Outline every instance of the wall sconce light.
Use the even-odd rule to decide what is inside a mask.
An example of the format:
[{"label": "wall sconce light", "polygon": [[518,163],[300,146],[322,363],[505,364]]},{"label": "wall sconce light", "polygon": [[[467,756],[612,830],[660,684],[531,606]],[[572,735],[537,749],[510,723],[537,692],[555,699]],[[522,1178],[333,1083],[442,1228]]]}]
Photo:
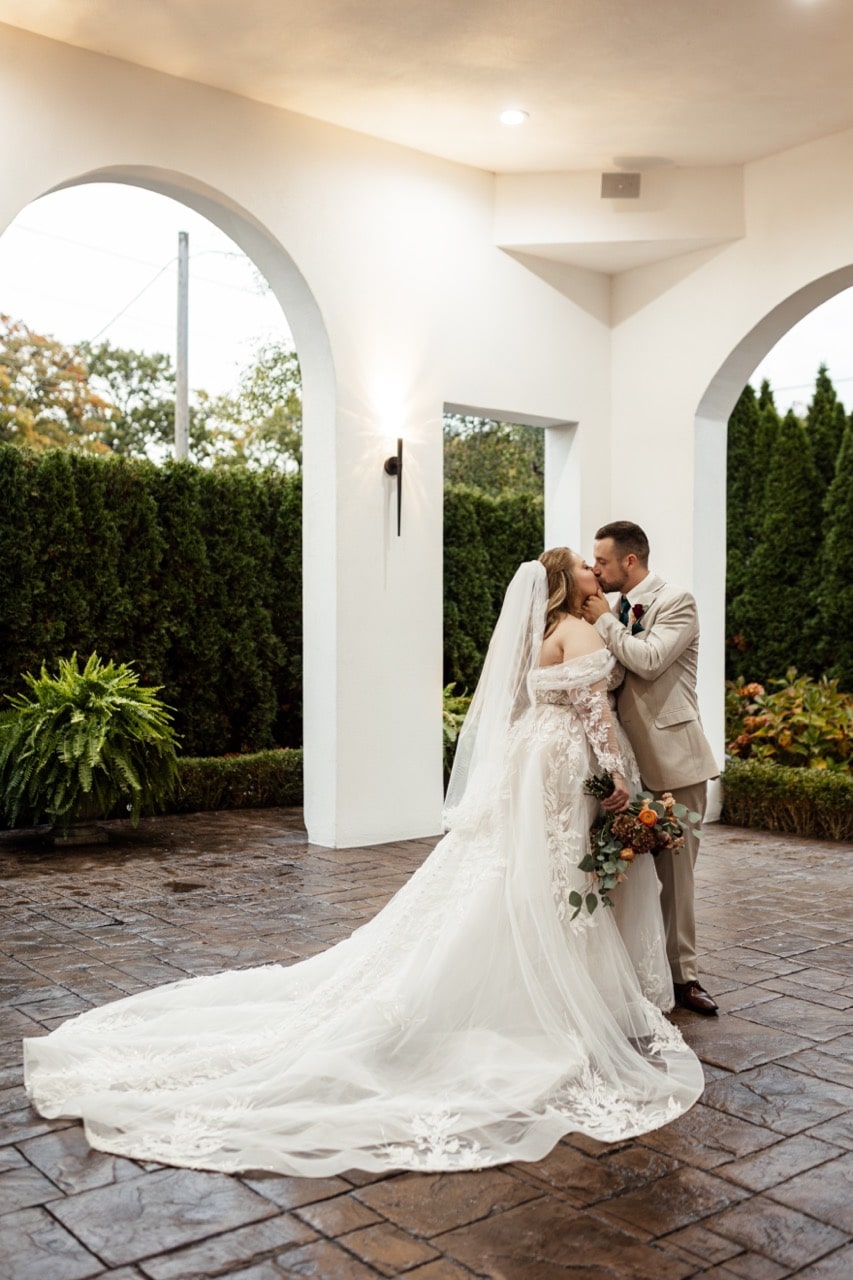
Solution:
[{"label": "wall sconce light", "polygon": [[387,458],[384,463],[384,470],[388,475],[396,477],[397,497],[397,535],[400,536],[401,530],[402,486],[403,462],[403,438],[397,438],[397,453]]}]

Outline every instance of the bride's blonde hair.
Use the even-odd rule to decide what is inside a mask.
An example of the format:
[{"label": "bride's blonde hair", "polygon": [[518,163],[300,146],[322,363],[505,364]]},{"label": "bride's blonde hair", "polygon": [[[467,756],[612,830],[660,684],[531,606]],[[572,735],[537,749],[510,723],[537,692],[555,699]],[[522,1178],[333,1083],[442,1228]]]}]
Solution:
[{"label": "bride's blonde hair", "polygon": [[580,590],[575,576],[574,565],[576,554],[568,547],[559,547],[547,550],[540,555],[539,560],[546,569],[548,595],[544,636],[549,636],[557,626],[562,616],[567,613],[578,614],[580,604]]}]

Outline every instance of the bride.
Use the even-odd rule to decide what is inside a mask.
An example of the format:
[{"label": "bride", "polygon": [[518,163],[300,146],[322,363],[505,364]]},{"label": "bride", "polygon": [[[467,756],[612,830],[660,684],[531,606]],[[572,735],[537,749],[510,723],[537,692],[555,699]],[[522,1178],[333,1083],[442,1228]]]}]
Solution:
[{"label": "bride", "polygon": [[596,803],[582,792],[588,774],[609,768],[618,783],[610,807],[625,806],[636,770],[611,710],[607,691],[620,674],[596,632],[579,617],[581,599],[596,590],[595,577],[576,554],[559,548],[521,566],[510,584],[460,742],[448,792],[445,836],[418,870],[374,919],[327,952],[290,966],[273,965],[180,981],[78,1015],[47,1036],[24,1041],[29,1098],[45,1117],[81,1116],[90,1145],[106,1152],[185,1167],[233,1172],[253,1169],[325,1177],[349,1169],[460,1170],[543,1157],[569,1131],[612,1142],[660,1127],[691,1107],[704,1087],[701,1065],[660,1010],[672,1005],[654,870],[641,856],[618,891],[620,903],[572,918],[567,899],[572,889],[591,892],[590,876],[578,870]]}]

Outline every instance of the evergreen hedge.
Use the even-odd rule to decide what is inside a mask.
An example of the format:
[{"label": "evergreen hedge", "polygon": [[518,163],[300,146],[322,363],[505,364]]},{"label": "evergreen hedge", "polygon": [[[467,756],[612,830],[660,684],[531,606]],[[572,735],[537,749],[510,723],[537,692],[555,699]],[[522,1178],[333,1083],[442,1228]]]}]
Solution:
[{"label": "evergreen hedge", "polygon": [[841,841],[853,839],[853,777],[847,772],[797,768],[729,759],[722,776],[723,792],[722,821],[735,825],[797,834],[805,837]]},{"label": "evergreen hedge", "polygon": [[167,807],[169,812],[184,813],[229,809],[299,806],[303,804],[303,754],[301,749],[277,749],[251,754],[213,758],[180,757],[178,761],[179,784],[175,796]]},{"label": "evergreen hedge", "polygon": [[525,493],[507,493],[494,497],[464,486],[446,486],[444,498],[444,683],[455,686],[458,692],[473,693],[507,585],[521,562],[538,557],[544,548],[544,505],[541,496]]},{"label": "evergreen hedge", "polygon": [[162,699],[175,710],[175,727],[187,755],[212,756],[301,743],[301,508],[299,479],[277,473],[207,471],[185,462],[158,467],[147,463],[56,451],[35,454],[2,445],[0,459],[0,696],[21,690],[21,674],[72,654],[97,651],[104,660],[132,661],[144,685],[162,686]]},{"label": "evergreen hedge", "polygon": [[[35,453],[0,444],[0,698],[21,691],[23,674],[72,655],[98,652],[102,659],[133,663],[143,685],[162,687],[161,699],[175,711],[175,726],[184,756],[205,758],[301,745],[302,661],[301,485],[299,477],[274,472],[207,470],[188,463],[155,464],[58,450]],[[506,585],[520,561],[537,556],[543,547],[543,502],[532,494],[487,495],[464,487],[448,487],[445,498],[445,682],[473,692]]]}]

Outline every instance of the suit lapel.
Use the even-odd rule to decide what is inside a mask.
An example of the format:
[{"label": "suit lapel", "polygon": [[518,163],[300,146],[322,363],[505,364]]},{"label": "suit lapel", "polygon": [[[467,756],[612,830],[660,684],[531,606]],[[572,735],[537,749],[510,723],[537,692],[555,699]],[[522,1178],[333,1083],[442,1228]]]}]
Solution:
[{"label": "suit lapel", "polygon": [[634,603],[638,603],[643,605],[645,609],[649,609],[652,605],[656,597],[662,588],[666,585],[663,579],[654,574],[649,574],[647,578],[640,584]]}]

